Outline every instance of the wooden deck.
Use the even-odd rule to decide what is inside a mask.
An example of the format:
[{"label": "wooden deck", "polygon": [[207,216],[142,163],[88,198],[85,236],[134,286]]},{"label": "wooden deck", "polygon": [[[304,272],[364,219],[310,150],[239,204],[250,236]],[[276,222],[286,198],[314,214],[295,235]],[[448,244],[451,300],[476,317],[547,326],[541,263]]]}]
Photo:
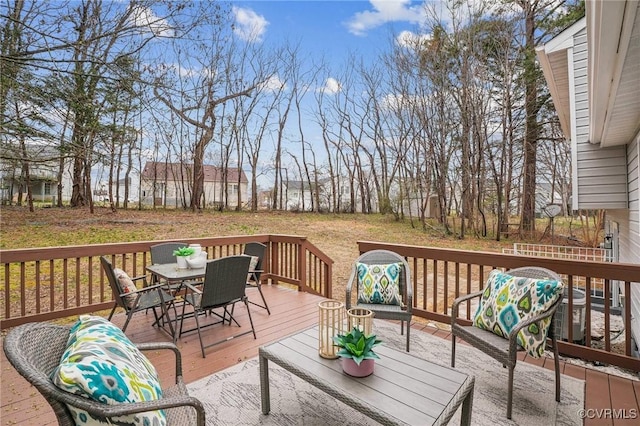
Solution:
[{"label": "wooden deck", "polygon": [[[192,382],[245,360],[257,356],[258,347],[313,325],[317,323],[317,305],[323,298],[278,286],[262,286],[272,314],[268,316],[267,311],[251,305],[251,313],[256,327],[257,339],[253,339],[251,335],[246,335],[207,349],[207,358],[202,359],[197,333],[185,334],[178,342],[183,358],[184,377],[187,382]],[[627,425],[638,424],[638,419],[620,419],[616,417],[640,415],[640,381],[634,381],[561,362],[561,369],[563,373],[586,381],[585,406],[597,418],[585,420],[584,425]],[[55,417],[49,406],[36,390],[13,369],[2,352],[0,417],[2,425],[56,425]],[[133,342],[146,342],[170,339],[163,331],[151,326],[153,315],[137,313],[129,326],[126,333]],[[163,381],[172,381],[172,368],[167,368],[173,361],[155,354],[147,354],[156,367]],[[449,333],[421,323],[415,323],[412,330],[427,332],[443,338],[449,338]],[[546,359],[534,359],[523,357],[526,362],[553,369],[553,361]],[[241,325],[248,326],[245,307],[238,305],[235,310]],[[123,315],[116,315],[112,321],[120,326],[124,323]],[[216,333],[206,332],[207,336],[215,333],[215,338],[220,339],[223,327],[216,327]],[[248,292],[250,298],[260,297],[251,288]]]}]

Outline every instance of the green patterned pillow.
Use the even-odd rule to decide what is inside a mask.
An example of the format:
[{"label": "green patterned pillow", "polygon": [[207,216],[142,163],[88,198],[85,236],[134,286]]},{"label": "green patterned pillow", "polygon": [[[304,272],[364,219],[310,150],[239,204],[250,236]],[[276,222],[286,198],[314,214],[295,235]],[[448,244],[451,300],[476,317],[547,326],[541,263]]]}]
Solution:
[{"label": "green patterned pillow", "polygon": [[[549,279],[540,280],[531,278],[515,277],[497,270],[492,270],[489,276],[477,310],[474,317],[473,325],[492,332],[507,339],[514,327],[520,322],[544,312],[558,300],[563,294],[563,282]],[[520,330],[517,336],[518,344],[534,357],[543,356],[551,317],[532,324]]]},{"label": "green patterned pillow", "polygon": [[[148,360],[124,334],[121,330],[104,318],[83,314],[70,331],[67,347],[58,366],[53,372],[51,377],[54,384],[62,390],[107,404],[129,403],[160,399],[162,392],[156,370]],[[68,406],[77,425],[96,424],[161,425],[166,425],[165,413],[161,410],[116,417],[109,419],[95,418],[83,410]]]},{"label": "green patterned pillow", "polygon": [[358,291],[358,303],[380,304],[401,305],[402,301],[399,285],[400,274],[402,270],[403,264],[398,262],[389,264],[373,264],[357,263]]}]

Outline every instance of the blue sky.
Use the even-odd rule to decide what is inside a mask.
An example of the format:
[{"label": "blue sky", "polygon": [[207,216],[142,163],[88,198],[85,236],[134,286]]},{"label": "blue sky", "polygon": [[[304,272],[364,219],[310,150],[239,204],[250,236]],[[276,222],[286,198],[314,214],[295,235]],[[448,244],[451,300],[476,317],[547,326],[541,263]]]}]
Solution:
[{"label": "blue sky", "polygon": [[[287,40],[294,44],[300,43],[300,55],[319,60],[323,57],[334,74],[344,65],[350,53],[366,62],[376,60],[382,51],[388,51],[395,35],[402,34],[414,34],[419,31],[424,20],[425,10],[424,1],[398,0],[354,0],[340,1],[290,0],[286,1],[270,0],[258,0],[254,1],[234,1],[232,10],[235,17],[235,36],[248,41],[275,45],[279,45],[282,40]],[[336,89],[340,83],[331,74],[324,84],[329,94]],[[314,130],[307,128],[307,137],[311,140],[321,141],[319,129]],[[440,0],[430,0],[437,4]]]},{"label": "blue sky", "polygon": [[375,57],[375,52],[388,47],[391,35],[406,30],[415,31],[423,19],[424,9],[421,1],[400,0],[342,1],[318,1],[296,0],[285,1],[263,0],[261,1],[237,1],[233,2],[237,25],[236,34],[241,37],[253,31],[253,35],[266,42],[283,39],[288,39],[294,42],[299,40],[304,51],[314,55],[324,55],[334,64],[340,64],[350,51],[366,57]]},{"label": "blue sky", "polygon": [[[235,20],[234,31],[237,38],[253,43],[261,43],[272,46],[281,46],[286,39],[292,45],[299,45],[301,58],[325,59],[330,71],[324,83],[325,89],[330,94],[338,89],[341,82],[337,79],[350,54],[365,62],[377,60],[382,52],[388,52],[395,35],[411,36],[424,32],[425,4],[435,5],[439,9],[447,3],[441,0],[323,0],[255,0],[251,1],[231,0],[232,10]],[[313,145],[322,144],[321,132],[314,118],[303,119],[305,140]],[[298,154],[299,146],[295,120],[293,120],[292,140],[288,140],[287,152]],[[262,161],[268,164],[272,159],[272,151],[268,141],[263,143]],[[305,98],[304,103],[315,103],[313,97]],[[303,112],[310,109],[303,105]],[[472,4],[477,0],[467,0]],[[323,151],[318,149],[320,157]],[[323,158],[317,158],[321,164]]]}]

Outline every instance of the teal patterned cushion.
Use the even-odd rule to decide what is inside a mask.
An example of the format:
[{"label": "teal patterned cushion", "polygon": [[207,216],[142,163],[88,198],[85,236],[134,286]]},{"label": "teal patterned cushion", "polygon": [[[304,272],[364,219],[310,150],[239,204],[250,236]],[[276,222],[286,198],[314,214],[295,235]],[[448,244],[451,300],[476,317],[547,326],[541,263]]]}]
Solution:
[{"label": "teal patterned cushion", "polygon": [[401,305],[402,301],[399,286],[400,275],[403,265],[402,263],[380,264],[373,264],[357,263],[358,291],[358,303],[378,304]]},{"label": "teal patterned cushion", "polygon": [[[66,349],[59,365],[53,372],[51,377],[54,384],[65,391],[107,404],[131,403],[158,399],[162,397],[162,392],[155,368],[124,334],[121,330],[104,318],[83,314],[78,321],[72,326]],[[153,426],[166,425],[165,413],[161,410],[116,417],[110,419],[94,418],[83,410],[68,406],[77,425],[118,424]]]},{"label": "teal patterned cushion", "polygon": [[[512,276],[494,269],[489,276],[477,310],[474,317],[473,325],[492,332],[507,339],[512,329],[519,323],[547,311],[563,294],[563,282],[549,279],[536,279]],[[542,356],[545,348],[548,330],[551,322],[551,318],[546,318],[520,330],[517,336],[518,344],[534,357]]]}]

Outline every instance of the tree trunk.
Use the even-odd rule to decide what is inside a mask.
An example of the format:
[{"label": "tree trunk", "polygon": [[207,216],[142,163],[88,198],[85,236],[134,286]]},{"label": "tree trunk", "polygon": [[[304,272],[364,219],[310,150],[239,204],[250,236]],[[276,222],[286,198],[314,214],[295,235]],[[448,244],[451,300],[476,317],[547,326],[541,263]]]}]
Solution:
[{"label": "tree trunk", "polygon": [[535,57],[535,41],[534,37],[535,27],[535,12],[529,3],[525,9],[525,29],[526,33],[525,54],[525,103],[526,119],[524,141],[523,188],[521,222],[521,230],[532,234],[535,230],[535,204],[536,182],[536,153],[538,134],[538,125],[537,116],[539,108],[537,100],[537,87]]},{"label": "tree trunk", "polygon": [[204,194],[204,170],[203,165],[205,148],[213,136],[213,126],[203,129],[203,133],[196,144],[194,151],[193,164],[193,176],[192,193],[190,206],[193,212],[200,210],[202,208],[201,204],[201,200]]}]

